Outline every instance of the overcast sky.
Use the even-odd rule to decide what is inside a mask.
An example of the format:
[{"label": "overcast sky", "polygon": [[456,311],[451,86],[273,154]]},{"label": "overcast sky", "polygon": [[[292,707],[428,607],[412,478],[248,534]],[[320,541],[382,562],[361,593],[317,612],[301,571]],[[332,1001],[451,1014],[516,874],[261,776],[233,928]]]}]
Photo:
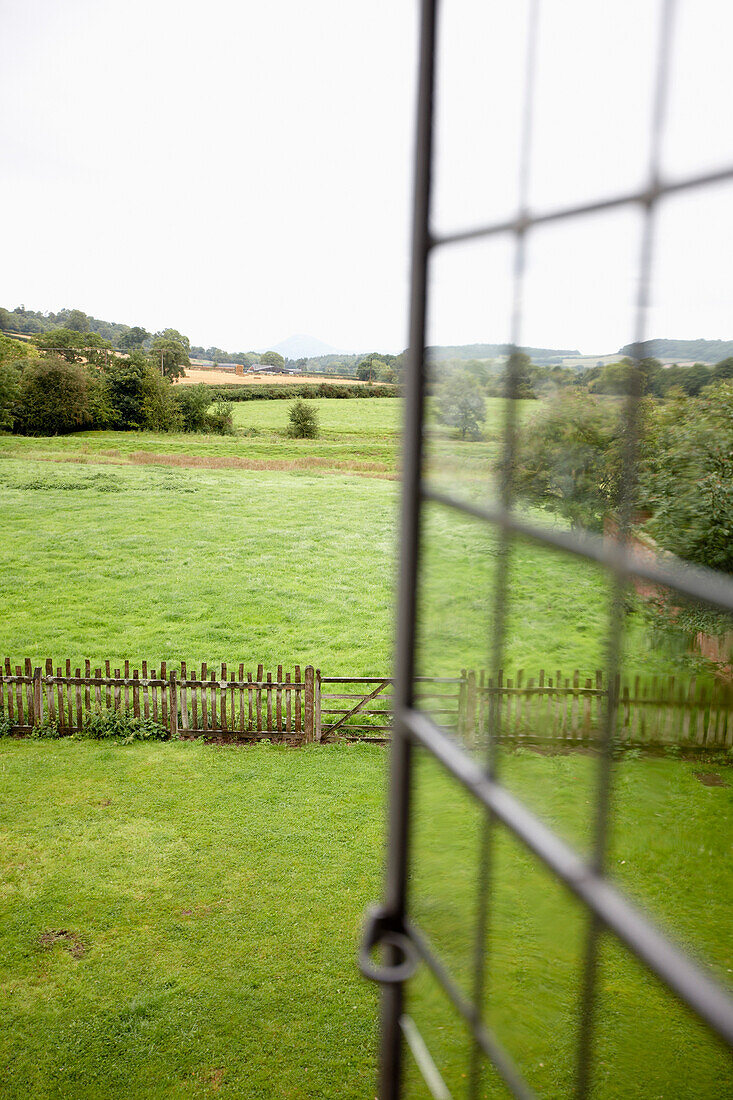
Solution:
[{"label": "overcast sky", "polygon": [[[340,349],[397,351],[406,344],[417,18],[417,0],[205,0],[0,0],[0,198],[2,205],[0,304],[54,311],[66,306],[154,330],[172,325],[200,344],[236,351],[266,347],[294,333],[308,333]],[[536,209],[612,193],[644,179],[658,13],[657,0],[546,0],[541,9],[530,199]],[[441,229],[464,227],[507,215],[515,205],[526,5],[523,1],[443,0],[434,222]],[[530,239],[522,343],[599,352],[614,350],[632,338],[640,223],[638,211],[626,210],[538,232]],[[733,338],[730,281],[733,193],[727,188],[669,200],[662,211],[648,332],[649,336]],[[733,161],[729,64],[733,8],[726,0],[684,0],[677,21],[664,167],[673,176]],[[432,267],[430,343],[503,342],[509,335],[511,241],[501,239],[437,251]]]}]

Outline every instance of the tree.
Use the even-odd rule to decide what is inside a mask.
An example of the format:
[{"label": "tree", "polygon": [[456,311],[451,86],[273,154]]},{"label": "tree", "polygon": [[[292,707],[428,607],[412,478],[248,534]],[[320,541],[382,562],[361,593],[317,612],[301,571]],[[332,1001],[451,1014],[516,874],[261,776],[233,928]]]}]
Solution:
[{"label": "tree", "polygon": [[485,401],[481,388],[473,376],[463,371],[459,371],[450,375],[437,390],[436,397],[437,416],[440,421],[457,429],[461,439],[471,438],[478,439],[481,435],[480,424],[486,419],[486,408]]},{"label": "tree", "polygon": [[733,379],[733,357],[729,357],[715,364],[712,372],[714,381],[721,381]]},{"label": "tree", "polygon": [[265,351],[258,360],[263,364],[283,369],[285,365],[285,360],[283,356],[275,351]]},{"label": "tree", "polygon": [[87,368],[58,357],[30,360],[20,376],[15,414],[15,430],[27,435],[57,435],[80,430],[93,426],[90,399],[92,380]]},{"label": "tree", "polygon": [[188,339],[176,330],[172,329],[167,329],[162,332],[156,333],[151,343],[151,354],[153,361],[156,365],[162,364],[162,374],[169,379],[173,380],[184,375],[187,368],[190,364],[189,352],[190,344]]},{"label": "tree", "polygon": [[510,354],[507,362],[506,375],[507,384],[506,389],[507,395],[519,399],[536,398],[532,377],[534,366],[530,357],[525,352],[515,351]]},{"label": "tree", "polygon": [[0,362],[0,431],[9,431],[13,429],[16,413],[16,407],[19,394],[19,381],[20,373],[17,367],[12,362]]},{"label": "tree", "polygon": [[70,363],[89,363],[96,366],[102,366],[108,359],[112,344],[99,335],[91,332],[82,333],[66,328],[59,328],[50,330],[37,336],[33,341],[39,350],[55,358],[61,358]]},{"label": "tree", "polygon": [[121,349],[128,350],[133,350],[142,347],[143,343],[151,335],[143,328],[138,326],[134,326],[121,336],[119,340],[119,345]]},{"label": "tree", "polygon": [[110,411],[110,426],[121,430],[140,429],[167,431],[181,426],[181,414],[174,398],[171,382],[163,378],[142,352],[138,351],[132,353],[128,360],[116,359],[110,362],[104,372]]},{"label": "tree", "polygon": [[66,323],[66,328],[81,333],[88,333],[90,328],[89,319],[87,315],[82,311],[77,309],[73,309],[69,313]]},{"label": "tree", "polygon": [[523,434],[513,475],[515,491],[527,501],[561,516],[575,526],[583,526],[592,530],[602,530],[605,515],[617,507],[621,464],[619,415],[615,408],[567,391],[548,401]]},{"label": "tree", "polygon": [[653,409],[644,448],[640,476],[640,500],[652,514],[645,526],[661,546],[690,562],[726,572],[733,573],[733,381],[725,381],[707,388],[697,397],[677,397]]},{"label": "tree", "polygon": [[312,405],[299,398],[290,405],[288,435],[295,438],[316,438],[319,433],[318,417],[315,409]]}]

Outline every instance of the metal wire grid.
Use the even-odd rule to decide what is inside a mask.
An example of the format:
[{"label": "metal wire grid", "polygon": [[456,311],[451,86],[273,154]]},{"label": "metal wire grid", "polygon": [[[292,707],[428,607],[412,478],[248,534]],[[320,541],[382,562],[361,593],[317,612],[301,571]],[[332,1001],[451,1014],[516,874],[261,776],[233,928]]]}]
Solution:
[{"label": "metal wire grid", "polygon": [[[592,856],[584,861],[501,785],[497,772],[498,712],[490,713],[488,753],[482,767],[413,703],[421,506],[429,500],[495,525],[500,536],[491,659],[495,671],[501,667],[508,589],[508,560],[515,535],[603,565],[611,576],[613,596],[607,636],[609,683],[615,683],[623,626],[622,596],[631,577],[643,578],[723,611],[733,611],[732,579],[703,569],[644,561],[636,556],[627,543],[635,480],[640,391],[630,391],[624,407],[625,435],[618,544],[612,544],[586,533],[550,531],[513,514],[512,477],[517,435],[515,401],[507,400],[503,438],[502,482],[497,506],[479,506],[430,488],[423,480],[422,463],[428,260],[434,250],[474,239],[511,234],[515,241],[511,345],[519,347],[526,236],[538,225],[586,216],[624,206],[640,206],[644,213],[635,326],[635,359],[642,359],[656,208],[662,197],[733,179],[733,164],[675,181],[660,177],[660,148],[666,104],[675,0],[662,2],[656,65],[656,81],[647,183],[642,189],[546,212],[531,212],[527,206],[539,0],[531,0],[526,64],[519,202],[513,219],[440,236],[430,234],[430,213],[437,0],[422,0],[413,224],[409,354],[404,421],[402,523],[395,690],[395,726],[391,760],[389,834],[384,903],[370,918],[362,951],[362,970],[383,983],[379,1080],[381,1100],[396,1100],[400,1096],[403,1037],[408,1041],[433,1096],[447,1095],[423,1042],[403,1008],[403,986],[417,957],[426,963],[464,1020],[474,1039],[468,1095],[477,1097],[482,1056],[488,1057],[513,1095],[528,1098],[535,1095],[482,1017],[484,957],[492,865],[492,835],[497,821],[509,830],[585,905],[589,915],[582,984],[575,1095],[587,1097],[590,1085],[599,936],[603,928],[611,932],[722,1040],[733,1047],[733,999],[652,925],[646,916],[615,889],[605,874],[616,700],[609,696],[604,718]],[[406,889],[409,860],[409,826],[414,746],[425,748],[486,810],[481,844],[473,999],[466,998],[418,928],[410,922]],[[370,965],[367,952],[381,941],[388,953],[385,967]],[[508,359],[506,396],[515,396],[518,380]]]}]

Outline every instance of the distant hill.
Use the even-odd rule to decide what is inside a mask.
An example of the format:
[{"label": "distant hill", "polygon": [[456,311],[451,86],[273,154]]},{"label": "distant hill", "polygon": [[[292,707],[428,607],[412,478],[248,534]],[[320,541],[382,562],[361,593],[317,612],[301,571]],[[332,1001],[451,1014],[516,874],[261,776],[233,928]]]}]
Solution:
[{"label": "distant hill", "polygon": [[288,359],[313,358],[324,355],[338,354],[337,349],[316,338],[303,334],[296,334],[267,349],[276,351]]},{"label": "distant hill", "polygon": [[[492,359],[505,357],[511,349],[509,345],[503,344],[470,344],[453,346],[433,346],[426,349],[429,357],[434,361],[449,359]],[[528,347],[521,347],[519,350],[527,354],[538,365],[545,365],[561,362],[564,357],[578,357],[581,353],[576,349],[555,349]]]},{"label": "distant hill", "polygon": [[[691,340],[652,339],[643,343],[643,356],[656,358],[665,362],[690,361],[711,364],[715,364],[728,357],[733,356],[733,341],[699,339]],[[634,345],[628,344],[619,349],[619,356],[634,356]]]}]

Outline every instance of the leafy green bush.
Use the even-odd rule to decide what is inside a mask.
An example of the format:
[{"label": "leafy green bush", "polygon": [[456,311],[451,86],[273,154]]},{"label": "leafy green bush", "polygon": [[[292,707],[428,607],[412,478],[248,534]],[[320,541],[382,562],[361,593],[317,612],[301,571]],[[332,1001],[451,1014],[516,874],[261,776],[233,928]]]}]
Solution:
[{"label": "leafy green bush", "polygon": [[230,404],[219,399],[208,412],[206,416],[205,425],[205,430],[214,434],[229,435],[234,434],[232,410]]},{"label": "leafy green bush", "polygon": [[110,711],[106,710],[98,710],[86,717],[83,730],[79,736],[85,739],[100,740],[120,737],[124,743],[148,740],[167,740],[171,736],[168,729],[149,718],[135,717],[127,711],[121,710]]},{"label": "leafy green bush", "polygon": [[94,384],[90,370],[79,364],[69,363],[57,357],[28,361],[23,370],[18,383],[14,415],[14,429],[22,435],[54,435],[65,434],[91,427],[93,423],[91,396]]},{"label": "leafy green bush", "polygon": [[182,427],[184,432],[202,432],[206,430],[206,421],[208,409],[212,402],[212,395],[210,387],[201,384],[180,386],[174,390],[173,396],[182,418]]},{"label": "leafy green bush", "polygon": [[222,399],[239,402],[254,400],[291,400],[296,397],[307,398],[323,397],[330,398],[393,398],[400,395],[399,387],[392,385],[373,386],[352,384],[318,383],[311,382],[299,384],[274,384],[252,385],[232,384],[221,386],[203,383],[213,394]]},{"label": "leafy green bush", "polygon": [[289,412],[289,423],[287,434],[294,438],[317,438],[319,431],[316,409],[298,397],[293,403]]},{"label": "leafy green bush", "polygon": [[109,408],[109,426],[119,430],[140,429],[164,431],[174,430],[181,426],[181,416],[178,405],[174,398],[172,385],[154,368],[142,352],[133,352],[129,359],[111,361],[104,370]]}]

